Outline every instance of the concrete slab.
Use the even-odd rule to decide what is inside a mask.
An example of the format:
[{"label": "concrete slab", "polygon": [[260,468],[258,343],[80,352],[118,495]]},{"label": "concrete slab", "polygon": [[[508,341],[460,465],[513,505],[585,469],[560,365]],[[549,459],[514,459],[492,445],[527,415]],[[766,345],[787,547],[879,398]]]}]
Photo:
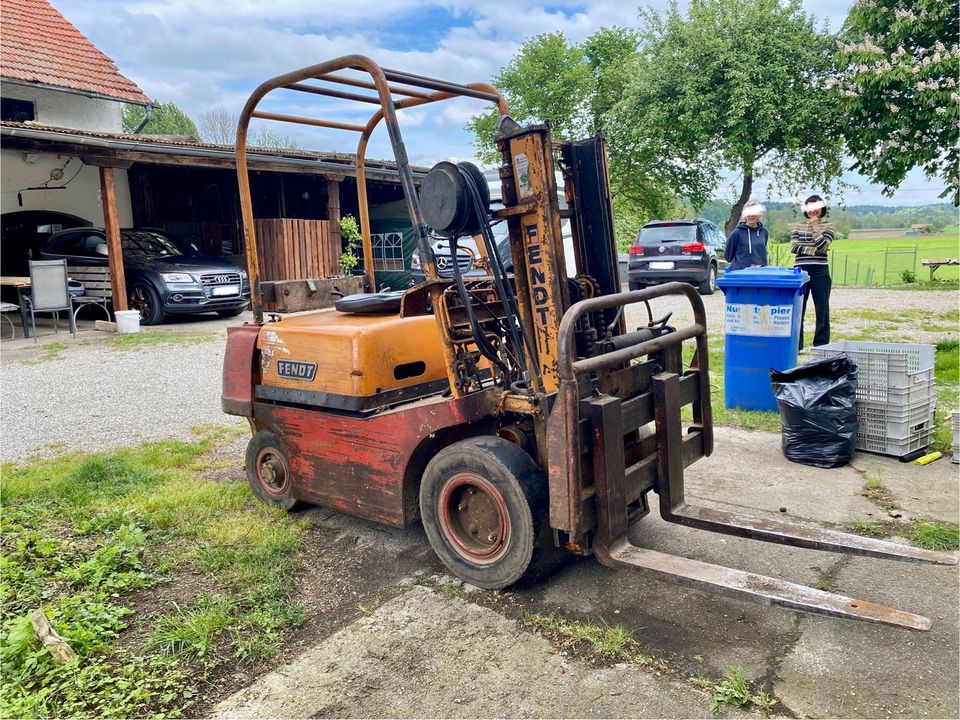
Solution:
[{"label": "concrete slab", "polygon": [[927,634],[892,630],[879,626],[836,622],[826,618],[806,616],[801,621],[802,632],[796,644],[784,658],[774,690],[787,706],[808,717],[909,718],[955,718],[959,716],[960,660],[958,656],[958,636],[957,597],[960,590],[957,567],[903,566],[857,559],[844,566],[838,573],[837,584],[842,588],[872,585],[874,600],[909,607],[930,617],[935,623]]},{"label": "concrete slab", "polygon": [[[422,587],[415,587],[326,639],[293,662],[213,707],[212,718],[343,717],[446,717],[453,718],[498,717],[614,718],[639,717],[678,718],[709,717],[710,695],[690,685],[628,663],[600,668],[567,658],[539,636],[520,629],[516,623],[487,608]],[[724,712],[726,717],[747,717],[742,712]]]},{"label": "concrete slab", "polygon": [[687,494],[729,508],[750,508],[778,514],[784,506],[788,516],[811,519],[827,523],[841,524],[856,520],[868,520],[878,513],[878,508],[860,494],[864,484],[864,475],[857,465],[826,469],[793,463],[783,457],[780,434],[758,431],[747,431],[724,427],[715,427],[715,454],[692,464],[685,473]]}]

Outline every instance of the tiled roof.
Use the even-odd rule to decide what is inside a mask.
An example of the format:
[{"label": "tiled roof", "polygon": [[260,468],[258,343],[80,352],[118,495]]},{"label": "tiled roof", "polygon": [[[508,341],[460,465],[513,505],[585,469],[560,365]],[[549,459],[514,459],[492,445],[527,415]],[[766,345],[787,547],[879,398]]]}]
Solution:
[{"label": "tiled roof", "polygon": [[99,96],[142,104],[151,102],[137,85],[122,75],[112,60],[98,49],[63,16],[45,0],[1,0],[0,5],[0,18],[2,25],[0,36],[0,75],[3,79],[68,89]]}]

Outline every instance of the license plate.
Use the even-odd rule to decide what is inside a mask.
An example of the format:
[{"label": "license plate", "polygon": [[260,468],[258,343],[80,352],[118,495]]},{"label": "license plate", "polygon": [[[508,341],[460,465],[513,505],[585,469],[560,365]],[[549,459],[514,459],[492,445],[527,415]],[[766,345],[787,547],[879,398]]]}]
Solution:
[{"label": "license plate", "polygon": [[238,295],[240,291],[239,285],[228,285],[226,286],[215,286],[210,289],[210,296],[225,296]]},{"label": "license plate", "polygon": [[674,262],[650,262],[649,266],[651,270],[670,270],[674,269]]}]

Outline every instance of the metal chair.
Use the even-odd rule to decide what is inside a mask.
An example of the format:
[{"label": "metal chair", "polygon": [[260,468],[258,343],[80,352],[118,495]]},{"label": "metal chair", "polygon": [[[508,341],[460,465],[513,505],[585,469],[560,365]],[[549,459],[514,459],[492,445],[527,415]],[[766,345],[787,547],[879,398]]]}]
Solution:
[{"label": "metal chair", "polygon": [[25,298],[31,317],[31,326],[35,341],[37,342],[35,315],[38,311],[54,313],[56,329],[58,333],[57,321],[61,310],[67,311],[69,326],[72,336],[76,337],[76,327],[73,310],[73,304],[69,291],[66,260],[30,261],[29,266],[31,282],[30,295]]}]

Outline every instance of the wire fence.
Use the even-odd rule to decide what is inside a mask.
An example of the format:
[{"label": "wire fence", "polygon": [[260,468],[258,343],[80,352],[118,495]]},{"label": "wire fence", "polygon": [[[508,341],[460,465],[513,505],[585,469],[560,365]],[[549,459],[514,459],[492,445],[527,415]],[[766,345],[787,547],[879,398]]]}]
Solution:
[{"label": "wire fence", "polygon": [[[864,286],[901,284],[907,282],[925,281],[930,279],[929,268],[921,263],[929,255],[918,244],[912,248],[900,247],[889,247],[868,252],[845,252],[831,251],[829,257],[831,276],[834,285]],[[795,257],[790,251],[789,242],[768,245],[768,264],[788,267],[793,265]],[[957,276],[956,267],[944,267],[937,270],[936,279],[949,279]]]}]

